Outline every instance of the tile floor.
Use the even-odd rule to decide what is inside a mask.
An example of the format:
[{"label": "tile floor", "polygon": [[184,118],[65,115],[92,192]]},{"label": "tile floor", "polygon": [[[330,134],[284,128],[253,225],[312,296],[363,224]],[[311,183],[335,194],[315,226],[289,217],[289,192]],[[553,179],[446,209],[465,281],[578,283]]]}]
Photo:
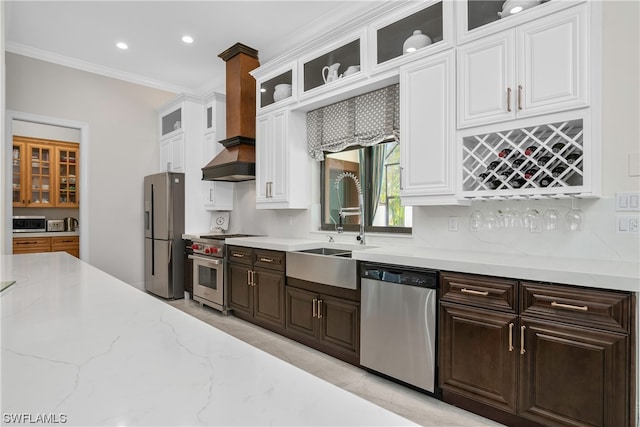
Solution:
[{"label": "tile floor", "polygon": [[173,306],[215,327],[322,379],[372,402],[423,426],[465,426],[478,427],[502,425],[454,407],[431,397],[385,379],[281,336],[231,316],[224,316],[219,312],[189,299],[183,299],[168,302]]}]

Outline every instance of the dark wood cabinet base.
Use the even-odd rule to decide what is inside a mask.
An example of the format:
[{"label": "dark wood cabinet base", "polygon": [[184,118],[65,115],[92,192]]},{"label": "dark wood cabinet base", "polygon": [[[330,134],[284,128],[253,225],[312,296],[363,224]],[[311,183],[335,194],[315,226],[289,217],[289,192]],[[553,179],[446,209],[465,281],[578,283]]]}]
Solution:
[{"label": "dark wood cabinet base", "polygon": [[442,394],[442,398],[444,402],[500,423],[508,426],[521,427],[544,427],[544,425],[525,419],[514,414],[508,413],[503,411],[446,390],[443,390]]}]

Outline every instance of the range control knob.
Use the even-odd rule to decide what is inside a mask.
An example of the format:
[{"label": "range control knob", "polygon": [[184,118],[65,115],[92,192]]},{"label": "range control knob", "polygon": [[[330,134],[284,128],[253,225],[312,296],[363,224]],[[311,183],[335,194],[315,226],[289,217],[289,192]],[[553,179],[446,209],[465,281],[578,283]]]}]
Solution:
[{"label": "range control knob", "polygon": [[208,248],[208,247],[204,249],[204,253],[206,254],[210,254],[211,252],[211,248]]},{"label": "range control knob", "polygon": [[199,249],[199,245],[195,243],[192,244],[192,248],[193,250],[197,250]]},{"label": "range control knob", "polygon": [[219,248],[215,247],[210,248],[211,252],[209,253],[214,254],[219,252]]}]

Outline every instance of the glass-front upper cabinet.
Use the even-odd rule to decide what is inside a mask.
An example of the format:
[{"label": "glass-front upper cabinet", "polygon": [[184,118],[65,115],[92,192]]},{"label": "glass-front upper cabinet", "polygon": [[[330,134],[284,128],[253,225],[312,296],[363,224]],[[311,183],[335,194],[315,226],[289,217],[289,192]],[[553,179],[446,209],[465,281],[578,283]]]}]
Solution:
[{"label": "glass-front upper cabinet", "polygon": [[456,1],[457,35],[458,43],[464,43],[541,17],[580,3],[587,0],[466,0]]},{"label": "glass-front upper cabinet", "polygon": [[178,108],[166,114],[161,116],[161,138],[163,138],[174,132],[182,129],[182,108]]},{"label": "glass-front upper cabinet", "polygon": [[57,207],[79,207],[78,192],[78,163],[79,151],[77,147],[56,147],[57,153],[58,173],[57,177],[58,181]]},{"label": "glass-front upper cabinet", "polygon": [[397,66],[402,63],[415,60],[417,56],[429,55],[452,46],[453,28],[453,1],[432,1],[412,3],[411,1],[410,6],[400,7],[388,14],[382,19],[373,23],[370,27],[369,37],[371,49],[369,57],[373,59],[372,69],[377,71]]},{"label": "glass-front upper cabinet", "polygon": [[48,207],[53,206],[54,199],[51,196],[53,192],[53,178],[52,180],[53,169],[52,165],[53,157],[52,149],[50,146],[33,144],[28,146],[30,155],[26,162],[30,162],[30,171],[29,176],[27,204],[31,207]]},{"label": "glass-front upper cabinet", "polygon": [[26,175],[24,171],[25,166],[24,161],[26,147],[25,144],[14,142],[12,150],[12,199],[14,207],[21,207],[26,206],[26,202],[27,200],[25,195],[26,183]]},{"label": "glass-front upper cabinet", "polygon": [[351,82],[358,76],[363,76],[362,66],[364,61],[363,30],[334,42],[300,59],[300,77],[303,95],[317,89],[341,86],[345,80]]},{"label": "glass-front upper cabinet", "polygon": [[298,87],[297,62],[293,61],[270,67],[266,69],[258,67],[249,73],[256,79],[256,89],[257,93],[256,100],[256,109],[259,111],[270,107],[277,108],[292,103],[297,99]]}]

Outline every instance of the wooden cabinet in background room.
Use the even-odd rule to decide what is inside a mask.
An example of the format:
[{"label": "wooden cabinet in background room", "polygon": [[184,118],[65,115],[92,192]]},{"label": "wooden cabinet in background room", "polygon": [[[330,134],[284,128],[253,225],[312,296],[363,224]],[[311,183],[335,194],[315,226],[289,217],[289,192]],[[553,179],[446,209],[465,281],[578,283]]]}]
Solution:
[{"label": "wooden cabinet in background room", "polygon": [[441,277],[442,295],[440,306],[440,383],[445,401],[508,425],[580,426],[631,426],[634,418],[633,395],[632,350],[634,299],[632,293],[582,288],[576,286],[534,283],[472,275],[445,273]]},{"label": "wooden cabinet in background room", "polygon": [[232,246],[229,250],[228,279],[229,305],[235,316],[271,330],[278,331],[284,329],[284,318],[285,256],[283,252]]},{"label": "wooden cabinet in background room", "polygon": [[26,137],[15,136],[13,140],[12,165],[12,195],[13,207],[48,207],[79,208],[79,145],[74,143]]},{"label": "wooden cabinet in background room", "polygon": [[286,335],[295,340],[352,364],[359,365],[360,343],[360,311],[359,290],[350,290],[308,282],[292,278],[288,278],[286,289]]},{"label": "wooden cabinet in background room", "polygon": [[59,237],[51,237],[51,252],[62,251],[66,252],[78,258],[80,257],[79,250],[79,236],[61,236]]},{"label": "wooden cabinet in background room", "polygon": [[13,238],[13,242],[12,253],[15,254],[39,253],[46,252],[51,252],[51,238],[47,237],[22,237],[20,238]]}]

